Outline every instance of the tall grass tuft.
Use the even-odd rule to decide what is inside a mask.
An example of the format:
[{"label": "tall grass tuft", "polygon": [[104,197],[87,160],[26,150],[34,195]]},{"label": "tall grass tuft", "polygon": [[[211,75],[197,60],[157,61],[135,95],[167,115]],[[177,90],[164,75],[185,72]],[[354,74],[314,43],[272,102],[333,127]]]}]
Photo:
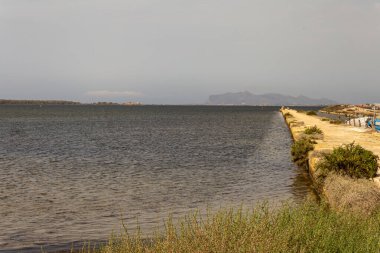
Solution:
[{"label": "tall grass tuft", "polygon": [[294,142],[291,148],[291,153],[293,161],[294,162],[299,166],[302,167],[306,167],[308,160],[308,152],[314,150],[313,142],[308,138],[303,138],[299,140]]},{"label": "tall grass tuft", "polygon": [[215,252],[225,253],[230,252],[378,252],[380,245],[380,215],[378,214],[365,218],[348,213],[331,211],[326,206],[308,202],[298,206],[287,204],[278,209],[271,209],[266,205],[261,205],[250,211],[243,211],[243,209],[223,209],[204,218],[197,213],[188,216],[175,225],[170,218],[165,227],[165,231],[158,233],[154,239],[145,241],[138,235],[130,235],[126,232],[111,238],[108,243],[96,251],[100,253],[114,253],[135,252],[139,253],[196,252],[210,253]]},{"label": "tall grass tuft", "polygon": [[317,134],[321,134],[323,133],[321,129],[316,126],[311,126],[313,127],[307,127],[304,131],[304,133],[310,135]]}]

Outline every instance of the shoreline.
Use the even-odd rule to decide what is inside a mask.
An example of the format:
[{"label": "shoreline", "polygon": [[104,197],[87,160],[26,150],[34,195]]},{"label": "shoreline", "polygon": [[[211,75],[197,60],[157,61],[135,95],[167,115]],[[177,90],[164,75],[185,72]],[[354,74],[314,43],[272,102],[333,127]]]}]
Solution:
[{"label": "shoreline", "polygon": [[[352,210],[370,212],[364,207],[374,199],[365,198],[368,195],[363,193],[371,192],[380,197],[380,168],[376,176],[373,180],[359,179],[354,179],[342,176],[333,175],[328,183],[318,184],[317,180],[316,169],[317,165],[320,160],[320,153],[330,151],[336,147],[354,142],[373,152],[376,155],[380,156],[380,135],[370,129],[361,128],[344,125],[340,125],[332,124],[328,121],[322,121],[322,117],[307,115],[292,109],[280,109],[294,141],[300,140],[304,135],[304,130],[308,127],[316,126],[323,131],[323,137],[316,140],[313,151],[308,151],[307,171],[316,188],[318,193],[322,199],[326,200],[331,208],[342,211],[347,210]],[[380,208],[380,203],[375,207],[370,208],[375,209]],[[285,117],[286,112],[292,115],[290,117]],[[353,200],[348,203],[343,203],[347,199]]]}]

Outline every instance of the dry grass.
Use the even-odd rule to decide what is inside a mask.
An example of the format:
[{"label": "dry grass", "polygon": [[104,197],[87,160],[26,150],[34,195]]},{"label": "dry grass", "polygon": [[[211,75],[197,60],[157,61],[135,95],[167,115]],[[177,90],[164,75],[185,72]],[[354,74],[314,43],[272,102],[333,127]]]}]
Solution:
[{"label": "dry grass", "polygon": [[347,177],[330,173],[326,178],[324,182],[324,194],[332,208],[336,210],[348,210],[353,211],[358,213],[369,214],[375,213],[379,210],[380,206],[380,189],[372,181],[364,179],[354,179]]},{"label": "dry grass", "polygon": [[301,121],[293,121],[289,123],[289,126],[292,127],[299,127],[305,125],[305,123]]}]

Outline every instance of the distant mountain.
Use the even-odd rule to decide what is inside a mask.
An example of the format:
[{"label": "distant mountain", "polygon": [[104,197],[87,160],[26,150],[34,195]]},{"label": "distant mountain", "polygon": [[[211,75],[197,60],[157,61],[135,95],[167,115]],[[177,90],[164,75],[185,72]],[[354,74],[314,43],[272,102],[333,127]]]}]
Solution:
[{"label": "distant mountain", "polygon": [[247,91],[244,92],[228,93],[217,95],[211,95],[209,98],[208,104],[213,105],[249,105],[272,106],[287,106],[294,105],[292,106],[301,105],[326,105],[337,104],[337,102],[327,99],[315,99],[309,98],[305,96],[299,96],[295,97],[272,93],[259,95],[253,94]]}]

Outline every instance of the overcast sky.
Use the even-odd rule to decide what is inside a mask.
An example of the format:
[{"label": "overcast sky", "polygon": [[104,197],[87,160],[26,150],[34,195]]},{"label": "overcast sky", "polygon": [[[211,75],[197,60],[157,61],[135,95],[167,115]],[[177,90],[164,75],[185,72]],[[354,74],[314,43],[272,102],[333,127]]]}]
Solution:
[{"label": "overcast sky", "polygon": [[204,103],[210,94],[248,90],[257,94],[273,92],[291,95],[305,95],[315,98],[324,97],[344,102],[380,102],[380,0],[157,0],[0,0],[0,98],[23,99],[63,99],[85,101],[141,101],[145,103]]}]

